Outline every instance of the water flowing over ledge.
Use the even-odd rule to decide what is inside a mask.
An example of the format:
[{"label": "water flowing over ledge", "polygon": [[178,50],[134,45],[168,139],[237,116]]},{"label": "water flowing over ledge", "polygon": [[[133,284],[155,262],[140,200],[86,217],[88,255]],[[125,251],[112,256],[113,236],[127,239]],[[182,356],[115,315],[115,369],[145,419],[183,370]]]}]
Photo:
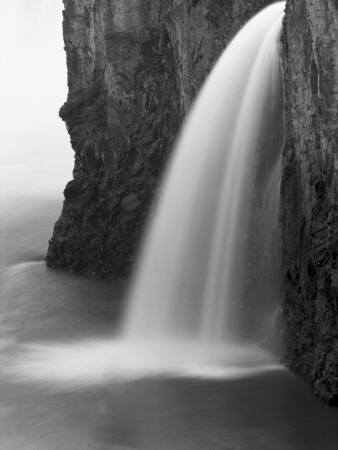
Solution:
[{"label": "water flowing over ledge", "polygon": [[279,366],[275,357],[259,347],[262,341],[270,338],[273,331],[273,321],[280,294],[280,278],[278,224],[278,196],[280,173],[280,152],[283,141],[282,102],[279,55],[279,42],[284,2],[280,2],[265,9],[247,24],[228,47],[210,75],[185,124],[164,183],[147,235],[126,311],[121,336],[114,340],[27,346],[7,367],[7,371],[20,377],[54,381],[86,383],[158,374],[205,376],[239,376]]},{"label": "water flowing over ledge", "polygon": [[[273,194],[278,209],[279,172],[274,170],[278,163],[283,141],[282,104],[279,49],[279,41],[284,3],[277,3],[267,8],[250,21],[235,38],[221,57],[202,90],[185,124],[162,188],[144,246],[126,314],[123,332],[125,337],[130,339],[176,337],[209,341],[240,340],[248,338],[262,338],[262,331],[268,333],[268,317],[279,300],[280,286],[278,282],[271,286],[269,293],[258,291],[254,300],[256,311],[247,304],[251,301],[247,286],[257,281],[264,292],[265,279],[277,279],[280,272],[279,260],[263,266],[262,256],[255,253],[258,240],[261,247],[272,242],[266,253],[273,254],[278,252],[279,240],[270,237],[278,228],[278,217],[275,204],[266,198]],[[248,269],[250,263],[258,273],[255,279]],[[251,313],[251,325],[245,325],[247,313]],[[257,208],[259,212],[260,227],[256,222]]]}]

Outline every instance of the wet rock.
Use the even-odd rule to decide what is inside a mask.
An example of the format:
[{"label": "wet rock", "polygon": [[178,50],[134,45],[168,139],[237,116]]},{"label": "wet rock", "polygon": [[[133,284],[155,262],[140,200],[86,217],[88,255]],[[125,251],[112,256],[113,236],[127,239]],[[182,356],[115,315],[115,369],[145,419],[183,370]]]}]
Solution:
[{"label": "wet rock", "polygon": [[337,266],[338,244],[338,190],[337,177],[338,121],[338,12],[334,0],[300,0],[296,2],[289,0],[286,4],[286,13],[282,38],[285,93],[285,145],[283,157],[283,175],[281,189],[281,222],[285,295],[283,305],[285,321],[286,362],[292,369],[305,375],[311,382],[317,395],[332,404],[337,404],[338,386],[338,278]]}]

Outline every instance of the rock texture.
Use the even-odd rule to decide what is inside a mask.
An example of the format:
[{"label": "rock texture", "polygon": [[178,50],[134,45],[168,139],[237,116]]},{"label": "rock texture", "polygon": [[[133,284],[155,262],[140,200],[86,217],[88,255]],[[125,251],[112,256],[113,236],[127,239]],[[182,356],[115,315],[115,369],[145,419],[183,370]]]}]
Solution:
[{"label": "rock texture", "polygon": [[150,205],[156,192],[163,169],[183,118],[202,83],[219,55],[240,27],[260,9],[273,1],[268,0],[64,0],[64,40],[67,57],[69,96],[59,114],[67,126],[75,154],[74,179],[68,183],[64,191],[65,200],[61,216],[56,224],[48,249],[47,262],[49,266],[78,272],[91,277],[119,278],[127,275],[131,267]]},{"label": "rock texture", "polygon": [[283,159],[283,174],[281,192],[281,222],[285,284],[285,296],[283,308],[286,320],[286,361],[293,370],[302,373],[312,382],[316,393],[330,403],[338,405],[338,186],[338,4],[337,0],[287,0],[283,34],[283,55],[285,94],[285,145]]}]

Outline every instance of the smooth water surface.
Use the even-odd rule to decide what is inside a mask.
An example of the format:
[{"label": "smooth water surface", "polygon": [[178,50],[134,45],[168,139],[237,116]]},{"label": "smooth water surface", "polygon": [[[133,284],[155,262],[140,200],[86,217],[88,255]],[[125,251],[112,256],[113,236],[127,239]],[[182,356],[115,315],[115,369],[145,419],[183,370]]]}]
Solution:
[{"label": "smooth water surface", "polygon": [[[271,370],[254,375],[235,378],[165,377],[149,376],[132,381],[109,381],[77,385],[60,380],[17,380],[2,374],[0,378],[0,450],[109,450],[135,449],[150,450],[273,450],[336,450],[338,441],[338,410],[329,407],[313,396],[309,385],[285,370]],[[42,263],[26,263],[12,267],[1,273],[1,319],[2,366],[25,345],[40,343],[53,348],[56,342],[69,343],[97,339],[107,339],[118,318],[124,294],[124,287],[92,282],[78,277],[48,270]]]},{"label": "smooth water surface", "polygon": [[[59,344],[64,350],[88,343],[112,341],[112,336],[119,319],[126,290],[126,286],[86,280],[77,276],[47,269],[41,259],[47,244],[41,236],[50,234],[49,223],[54,215],[55,200],[48,201],[36,197],[28,222],[25,210],[16,210],[14,227],[5,228],[8,217],[2,222],[6,231],[7,258],[3,259],[0,274],[0,450],[252,450],[336,450],[338,441],[338,410],[327,406],[314,397],[308,384],[285,370],[271,368],[252,375],[234,376],[199,374],[174,376],[138,376],[134,380],[86,378],[83,373],[94,373],[88,354],[79,377],[65,379],[56,374],[41,378],[10,376],[3,370],[14,362],[18,364],[27,362],[25,349],[41,346],[53,353]],[[58,370],[65,366],[59,361]],[[37,223],[41,226],[36,234]]]}]

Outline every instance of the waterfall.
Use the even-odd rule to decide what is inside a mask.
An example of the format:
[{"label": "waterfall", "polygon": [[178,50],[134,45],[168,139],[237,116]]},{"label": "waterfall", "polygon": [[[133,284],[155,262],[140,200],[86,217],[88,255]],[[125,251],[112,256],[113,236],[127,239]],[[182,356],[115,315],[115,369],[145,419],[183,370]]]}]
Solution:
[{"label": "waterfall", "polygon": [[280,154],[283,143],[282,99],[279,49],[284,2],[279,2],[266,8],[247,23],[223,53],[206,82],[185,123],[162,187],[146,236],[131,292],[123,326],[123,337],[128,340],[198,341],[200,345],[221,342],[258,342],[268,334],[272,315],[280,296],[279,274],[278,201]]},{"label": "waterfall", "polygon": [[152,215],[125,311],[119,336],[114,338],[50,344],[28,344],[7,371],[10,375],[27,379],[62,381],[64,385],[96,383],[114,379],[130,379],[151,374],[163,374],[216,377],[234,376],[279,367],[275,358],[260,345],[272,332],[274,315],[280,300],[281,271],[279,253],[278,212],[281,151],[283,144],[283,101],[279,50],[284,1],[268,7],[248,22],[230,44],[218,61],[201,91],[184,125],[167,172]]}]

